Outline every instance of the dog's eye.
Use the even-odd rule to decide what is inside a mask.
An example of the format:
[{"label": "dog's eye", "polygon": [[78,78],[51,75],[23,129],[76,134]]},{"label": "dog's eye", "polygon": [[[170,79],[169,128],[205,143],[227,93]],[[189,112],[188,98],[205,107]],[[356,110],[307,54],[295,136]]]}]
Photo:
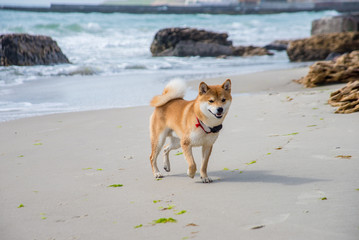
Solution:
[{"label": "dog's eye", "polygon": [[213,103],[215,101],[213,100],[209,100],[209,103]]},{"label": "dog's eye", "polygon": [[227,99],[222,99],[222,102],[225,102],[226,100]]}]

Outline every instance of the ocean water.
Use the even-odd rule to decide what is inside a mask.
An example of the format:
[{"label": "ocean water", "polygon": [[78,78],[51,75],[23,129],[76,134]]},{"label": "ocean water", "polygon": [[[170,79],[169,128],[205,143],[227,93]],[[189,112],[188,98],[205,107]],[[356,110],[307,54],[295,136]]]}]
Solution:
[{"label": "ocean water", "polygon": [[[71,63],[58,65],[22,67],[18,66],[0,67],[0,122],[30,116],[54,113],[98,109],[146,105],[153,95],[161,93],[164,84],[175,77],[187,80],[247,73],[275,69],[292,68],[303,64],[290,63],[285,52],[275,52],[275,56],[235,57],[226,59],[191,57],[180,58],[176,57],[152,57],[149,49],[154,36],[159,29],[171,27],[191,27],[218,32],[227,32],[234,45],[250,45],[263,46],[277,39],[296,39],[310,36],[311,21],[315,19],[339,14],[334,11],[287,13],[263,15],[211,15],[207,14],[185,15],[162,15],[148,14],[142,15],[115,13],[111,14],[93,13],[47,13],[0,11],[0,34],[11,33],[25,33],[50,36],[56,41]],[[195,96],[194,92],[190,92],[189,97]]]}]

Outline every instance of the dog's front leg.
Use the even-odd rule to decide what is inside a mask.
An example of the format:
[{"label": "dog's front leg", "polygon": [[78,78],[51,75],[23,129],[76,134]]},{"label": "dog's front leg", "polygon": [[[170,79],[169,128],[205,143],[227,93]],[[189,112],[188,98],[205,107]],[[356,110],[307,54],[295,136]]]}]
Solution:
[{"label": "dog's front leg", "polygon": [[212,150],[212,146],[208,146],[204,145],[203,147],[202,145],[202,163],[200,172],[203,183],[208,183],[212,182],[212,179],[208,177],[207,173],[207,169],[209,158],[211,154]]},{"label": "dog's front leg", "polygon": [[187,173],[189,177],[194,178],[196,171],[196,165],[193,156],[192,151],[192,147],[187,141],[183,141],[182,143],[181,141],[181,146],[186,160],[187,160],[189,167]]}]

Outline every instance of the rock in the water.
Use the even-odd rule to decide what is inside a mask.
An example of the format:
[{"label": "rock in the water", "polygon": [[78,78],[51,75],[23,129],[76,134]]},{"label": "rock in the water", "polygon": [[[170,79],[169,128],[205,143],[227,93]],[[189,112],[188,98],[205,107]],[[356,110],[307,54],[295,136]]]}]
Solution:
[{"label": "rock in the water", "polygon": [[284,51],[287,50],[288,45],[290,41],[288,40],[276,40],[274,41],[269,44],[264,46],[265,49],[270,50]]},{"label": "rock in the water", "polygon": [[350,82],[354,81],[359,80],[359,51],[354,51],[347,54],[343,54],[334,61],[320,61],[315,63],[311,66],[307,76],[304,77],[296,81],[302,84],[306,87],[313,87],[326,84],[337,83]]},{"label": "rock in the water", "polygon": [[324,60],[329,54],[333,52],[340,53],[345,53],[350,52],[355,50],[359,50],[359,32],[344,32],[342,33],[338,33],[324,34],[313,36],[309,38],[291,41],[287,49],[287,53],[290,61],[309,61]]},{"label": "rock in the water", "polygon": [[163,51],[173,50],[179,42],[184,41],[184,45],[190,45],[187,41],[198,42],[203,42],[209,44],[209,43],[227,46],[231,46],[232,42],[227,40],[228,35],[225,33],[220,34],[203,30],[199,30],[190,28],[167,28],[161,30],[157,32],[151,45],[151,51],[154,56],[160,56]]},{"label": "rock in the water", "polygon": [[330,94],[329,104],[339,108],[334,112],[337,113],[349,113],[358,112],[359,110],[359,80],[349,83],[344,87]]},{"label": "rock in the water", "polygon": [[274,55],[266,49],[261,47],[249,46],[238,46],[236,47],[232,47],[234,56],[257,56],[270,55]]},{"label": "rock in the water", "polygon": [[47,65],[65,63],[69,63],[68,58],[64,55],[59,47],[56,42],[49,37],[45,36],[24,34],[5,34],[0,36],[0,66],[4,66],[17,65],[21,66],[42,65]]},{"label": "rock in the water", "polygon": [[181,57],[190,56],[215,57],[222,56],[239,56],[262,55],[269,55],[272,54],[263,48],[248,46],[250,47],[233,47],[232,42],[227,40],[229,34],[225,33],[216,33],[208,31],[191,28],[169,28],[158,31],[156,34],[150,48],[153,56],[177,56]]},{"label": "rock in the water", "polygon": [[233,54],[233,50],[230,46],[222,45],[215,43],[202,42],[198,42],[190,40],[186,40],[184,41],[180,41],[176,44],[174,48],[170,48],[163,51],[156,55],[157,56],[177,56],[181,57],[190,56],[197,56],[206,57],[226,55],[228,56]]},{"label": "rock in the water", "polygon": [[354,31],[359,31],[359,14],[351,14],[349,15],[344,15],[340,16],[328,17],[323,18],[312,21],[312,25],[311,32],[312,35],[324,34],[333,33],[345,32]]}]

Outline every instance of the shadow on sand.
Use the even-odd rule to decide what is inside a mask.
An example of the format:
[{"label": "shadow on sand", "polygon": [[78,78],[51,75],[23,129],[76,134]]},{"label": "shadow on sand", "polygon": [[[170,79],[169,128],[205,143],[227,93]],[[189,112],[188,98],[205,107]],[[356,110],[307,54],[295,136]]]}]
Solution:
[{"label": "shadow on sand", "polygon": [[[230,182],[252,182],[269,183],[273,183],[287,185],[299,185],[323,181],[330,181],[327,179],[321,179],[311,178],[292,176],[288,176],[272,174],[268,171],[255,171],[247,170],[241,173],[238,171],[218,171],[208,172],[208,176],[213,179],[212,185],[213,183]],[[185,174],[177,174],[173,175],[166,176],[169,177],[189,177]],[[196,173],[196,183],[202,183]]]}]

